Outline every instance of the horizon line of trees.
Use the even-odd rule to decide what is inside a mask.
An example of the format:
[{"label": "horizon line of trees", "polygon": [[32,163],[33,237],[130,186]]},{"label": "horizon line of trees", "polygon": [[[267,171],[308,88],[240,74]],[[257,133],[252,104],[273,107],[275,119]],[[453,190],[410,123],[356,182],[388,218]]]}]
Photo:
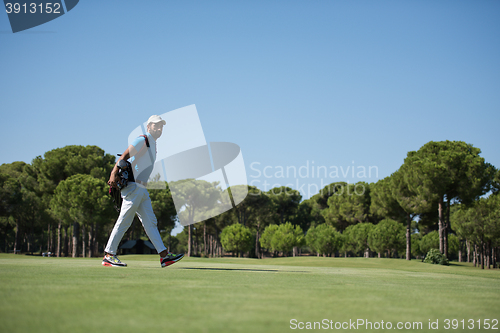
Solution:
[{"label": "horizon line of trees", "polygon": [[[299,191],[286,187],[277,187],[265,192],[248,185],[248,196],[236,207],[217,216],[189,226],[176,236],[169,236],[178,219],[169,188],[149,192],[160,230],[169,249],[173,251],[185,251],[187,255],[220,256],[226,252],[258,258],[307,252],[327,256],[335,255],[404,257],[408,260],[423,257],[432,248],[436,248],[447,258],[454,257],[461,261],[465,260],[488,267],[496,267],[500,245],[500,171],[480,157],[480,149],[461,141],[430,141],[417,151],[410,151],[399,169],[389,176],[374,183],[359,182],[354,184],[340,182],[330,183],[309,199],[303,201]],[[101,253],[117,216],[108,193],[107,180],[116,158],[95,146],[67,146],[52,150],[34,159],[31,164],[16,162],[0,165],[0,252],[51,252],[58,256],[95,256]],[[134,222],[123,240],[145,238],[140,223]],[[365,189],[362,193],[356,189],[361,186]]]}]

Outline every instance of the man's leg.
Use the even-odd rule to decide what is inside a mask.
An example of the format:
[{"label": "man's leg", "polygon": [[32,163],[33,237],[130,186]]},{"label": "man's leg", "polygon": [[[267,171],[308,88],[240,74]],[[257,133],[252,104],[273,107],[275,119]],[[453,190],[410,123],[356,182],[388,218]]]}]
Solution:
[{"label": "man's leg", "polygon": [[118,246],[124,235],[132,223],[135,214],[142,200],[141,196],[138,196],[138,188],[134,189],[123,198],[120,214],[111,233],[111,234],[105,249],[105,252],[109,254],[116,255],[118,248]]},{"label": "man's leg", "polygon": [[157,226],[157,221],[156,217],[152,208],[151,200],[148,194],[146,188],[142,190],[146,191],[144,200],[142,201],[137,210],[137,214],[144,228],[147,235],[155,247],[158,253],[163,257],[167,254],[167,250],[164,244]]},{"label": "man's leg", "polygon": [[171,265],[180,260],[184,257],[184,254],[170,254],[167,250],[163,243],[162,239],[157,226],[157,220],[152,208],[151,201],[146,189],[145,198],[138,208],[138,215],[148,236],[155,247],[160,256],[160,263],[162,268]]}]

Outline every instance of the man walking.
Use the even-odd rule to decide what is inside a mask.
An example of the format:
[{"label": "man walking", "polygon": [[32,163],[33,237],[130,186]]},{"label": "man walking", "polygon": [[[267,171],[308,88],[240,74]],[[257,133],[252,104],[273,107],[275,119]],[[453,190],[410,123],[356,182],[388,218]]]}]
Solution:
[{"label": "man walking", "polygon": [[125,233],[133,222],[134,215],[137,214],[144,228],[147,235],[156,249],[160,256],[161,267],[166,267],[182,259],[185,254],[175,254],[169,253],[164,245],[157,227],[157,220],[152,208],[151,200],[147,191],[146,185],[152,171],[156,157],[156,140],[162,135],[163,127],[166,123],[159,115],[154,115],[149,118],[147,125],[147,133],[135,139],[120,157],[112,170],[108,184],[113,187],[117,188],[117,184],[120,180],[118,173],[118,164],[121,160],[126,161],[130,158],[133,168],[134,180],[128,182],[127,186],[121,188],[121,196],[123,200],[119,216],[112,231],[106,247],[102,265],[114,267],[124,267],[128,265],[122,262],[117,256],[118,246]]}]

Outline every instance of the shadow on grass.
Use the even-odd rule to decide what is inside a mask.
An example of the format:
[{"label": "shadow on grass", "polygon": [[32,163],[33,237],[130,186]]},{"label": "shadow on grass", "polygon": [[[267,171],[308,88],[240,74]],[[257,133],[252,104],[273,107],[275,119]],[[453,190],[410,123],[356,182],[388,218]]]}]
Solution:
[{"label": "shadow on grass", "polygon": [[[224,271],[243,271],[264,272],[280,272],[280,270],[271,269],[267,270],[257,269],[252,269],[232,268],[217,268],[197,267],[179,267],[176,269],[195,270],[203,270]],[[285,272],[290,272],[307,273],[307,271],[282,271]]]}]

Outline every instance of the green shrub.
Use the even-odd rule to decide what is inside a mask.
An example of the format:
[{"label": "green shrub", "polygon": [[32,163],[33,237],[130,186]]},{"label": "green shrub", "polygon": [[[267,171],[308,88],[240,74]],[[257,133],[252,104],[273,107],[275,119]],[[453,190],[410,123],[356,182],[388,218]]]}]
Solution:
[{"label": "green shrub", "polygon": [[250,229],[238,223],[225,227],[222,231],[221,236],[221,243],[225,251],[236,252],[240,256],[242,252],[246,252],[250,250],[252,246],[253,241],[252,236]]},{"label": "green shrub", "polygon": [[433,248],[434,249],[430,249],[426,256],[424,260],[425,263],[437,264],[444,265],[449,265],[449,262],[447,258],[437,249]]},{"label": "green shrub", "polygon": [[286,256],[288,252],[292,251],[293,247],[298,246],[304,245],[305,241],[304,234],[300,226],[296,225],[297,226],[292,225],[289,221],[284,224],[279,225],[271,225],[267,226],[260,238],[260,243],[262,247],[271,251],[277,251],[282,252]]},{"label": "green shrub", "polygon": [[338,232],[331,226],[324,223],[314,227],[310,228],[306,236],[306,240],[309,247],[318,253],[326,255],[331,256],[341,248],[343,244],[343,235]]},{"label": "green shrub", "polygon": [[389,257],[393,257],[398,252],[402,252],[405,250],[406,242],[406,230],[403,224],[391,219],[385,219],[369,229],[368,242],[369,247],[373,252],[380,253],[387,252]]}]

